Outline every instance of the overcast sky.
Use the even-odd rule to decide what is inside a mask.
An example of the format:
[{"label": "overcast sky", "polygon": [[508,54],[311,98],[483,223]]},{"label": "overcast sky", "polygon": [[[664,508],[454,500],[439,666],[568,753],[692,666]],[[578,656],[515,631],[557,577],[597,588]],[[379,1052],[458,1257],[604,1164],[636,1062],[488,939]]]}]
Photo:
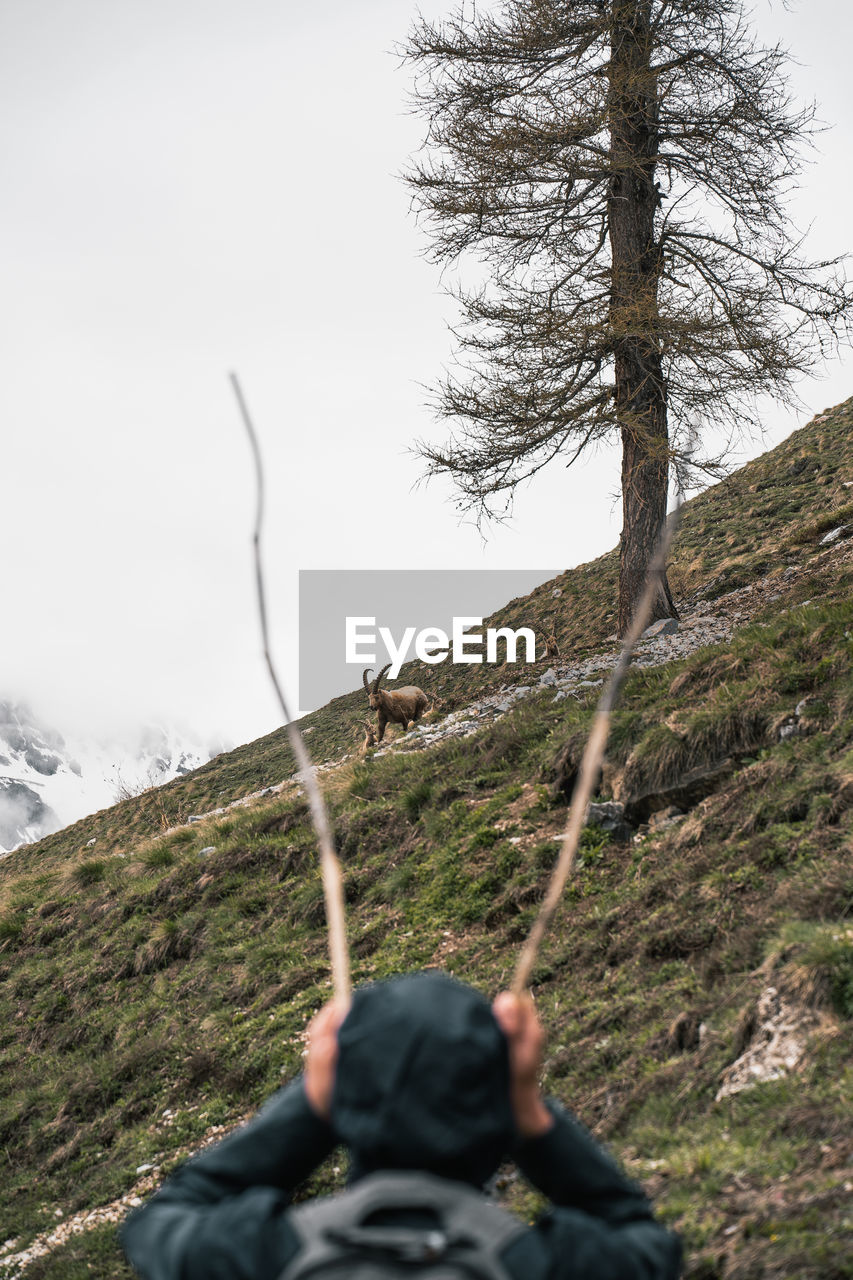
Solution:
[{"label": "overcast sky", "polygon": [[[587,561],[615,544],[619,530],[617,454],[605,453],[579,471],[553,465],[518,497],[513,522],[483,542],[474,528],[458,524],[448,484],[413,488],[422,468],[408,450],[416,436],[447,434],[426,409],[423,388],[450,358],[452,315],[397,176],[421,138],[422,125],[405,110],[409,74],[390,50],[404,38],[416,8],[405,0],[328,0],[317,6],[288,0],[3,0],[0,4],[0,170],[3,180],[0,292],[2,466],[0,692],[30,700],[45,719],[66,731],[163,716],[239,743],[268,731],[278,722],[259,651],[249,543],[254,503],[249,456],[226,377],[237,369],[263,442],[270,482],[267,563],[276,653],[290,697],[296,699],[297,572],[301,568],[544,568]],[[813,225],[809,251],[817,258],[848,250],[852,116],[849,62],[851,18],[843,0],[814,0],[794,14],[762,3],[757,14],[764,39],[784,38],[801,62],[792,79],[799,95],[818,97],[822,118],[831,124],[792,211],[800,226]],[[812,413],[853,394],[852,371],[837,362],[800,392]],[[744,459],[779,441],[802,421],[767,407],[767,437],[742,453]],[[450,4],[422,0],[425,16],[446,14]]]}]

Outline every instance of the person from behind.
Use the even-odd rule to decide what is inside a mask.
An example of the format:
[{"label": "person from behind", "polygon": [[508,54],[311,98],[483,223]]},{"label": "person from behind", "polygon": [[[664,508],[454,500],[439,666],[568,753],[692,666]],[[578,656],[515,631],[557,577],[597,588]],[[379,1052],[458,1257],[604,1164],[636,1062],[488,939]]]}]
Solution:
[{"label": "person from behind", "polygon": [[[128,1258],[143,1280],[302,1280],[308,1277],[481,1277],[500,1280],[676,1280],[682,1263],[679,1239],[656,1221],[646,1196],[567,1109],[541,1094],[539,1082],[545,1038],[531,999],[502,992],[491,1006],[478,992],[439,971],[425,971],[357,989],[347,1013],[332,1001],[310,1023],[305,1074],[273,1095],[249,1123],[187,1162],[122,1225],[121,1240]],[[483,1188],[507,1156],[551,1204],[533,1227],[520,1221],[483,1195]],[[294,1205],[294,1191],[342,1143],[350,1156],[348,1191]]]}]

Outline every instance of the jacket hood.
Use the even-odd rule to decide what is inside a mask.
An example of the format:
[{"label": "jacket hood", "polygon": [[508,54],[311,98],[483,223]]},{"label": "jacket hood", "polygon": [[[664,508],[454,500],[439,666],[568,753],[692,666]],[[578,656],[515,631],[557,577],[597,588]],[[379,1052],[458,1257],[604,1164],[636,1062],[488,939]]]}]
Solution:
[{"label": "jacket hood", "polygon": [[513,1122],[510,1104],[507,1043],[484,996],[439,971],[426,971],[397,978],[356,990],[347,1016],[338,1033],[339,1050],[331,1119],[338,1136],[351,1149],[354,1178],[380,1168],[413,1168],[480,1185],[489,1178],[512,1142]]}]

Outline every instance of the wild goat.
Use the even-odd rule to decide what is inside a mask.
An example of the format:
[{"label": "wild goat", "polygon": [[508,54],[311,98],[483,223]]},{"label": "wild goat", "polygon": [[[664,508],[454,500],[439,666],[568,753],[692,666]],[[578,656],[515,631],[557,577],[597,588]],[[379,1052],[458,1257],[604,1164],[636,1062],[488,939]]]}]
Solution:
[{"label": "wild goat", "polygon": [[373,749],[377,744],[377,740],[375,734],[374,727],[370,721],[365,721],[365,735],[362,747],[362,753],[366,755],[368,751]]},{"label": "wild goat", "polygon": [[429,699],[421,688],[414,686],[408,686],[392,691],[380,688],[380,682],[392,664],[388,663],[379,673],[370,686],[366,677],[371,668],[364,669],[363,676],[364,687],[368,694],[370,710],[377,710],[377,742],[381,744],[387,723],[400,724],[405,730],[410,723],[416,722],[427,710]]},{"label": "wild goat", "polygon": [[550,658],[560,659],[561,657],[556,632],[556,627],[555,618],[552,614],[551,623],[551,632],[544,637],[545,648],[545,652],[542,656],[543,660]]}]

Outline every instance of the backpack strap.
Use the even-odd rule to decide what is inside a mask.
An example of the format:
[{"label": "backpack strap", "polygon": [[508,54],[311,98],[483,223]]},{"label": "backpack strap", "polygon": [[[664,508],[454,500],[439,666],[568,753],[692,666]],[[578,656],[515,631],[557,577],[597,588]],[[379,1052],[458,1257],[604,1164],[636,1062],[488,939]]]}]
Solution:
[{"label": "backpack strap", "polygon": [[[347,1250],[382,1254],[409,1270],[413,1264],[429,1265],[439,1259],[465,1257],[475,1264],[475,1273],[498,1280],[508,1275],[499,1258],[511,1242],[527,1230],[525,1225],[469,1185],[418,1172],[402,1171],[373,1173],[342,1193],[301,1204],[289,1211],[289,1220],[299,1239],[300,1250],[280,1279],[291,1280],[322,1271],[324,1262],[330,1262]],[[410,1210],[428,1213],[437,1219],[435,1229],[367,1225],[372,1214]]]}]

